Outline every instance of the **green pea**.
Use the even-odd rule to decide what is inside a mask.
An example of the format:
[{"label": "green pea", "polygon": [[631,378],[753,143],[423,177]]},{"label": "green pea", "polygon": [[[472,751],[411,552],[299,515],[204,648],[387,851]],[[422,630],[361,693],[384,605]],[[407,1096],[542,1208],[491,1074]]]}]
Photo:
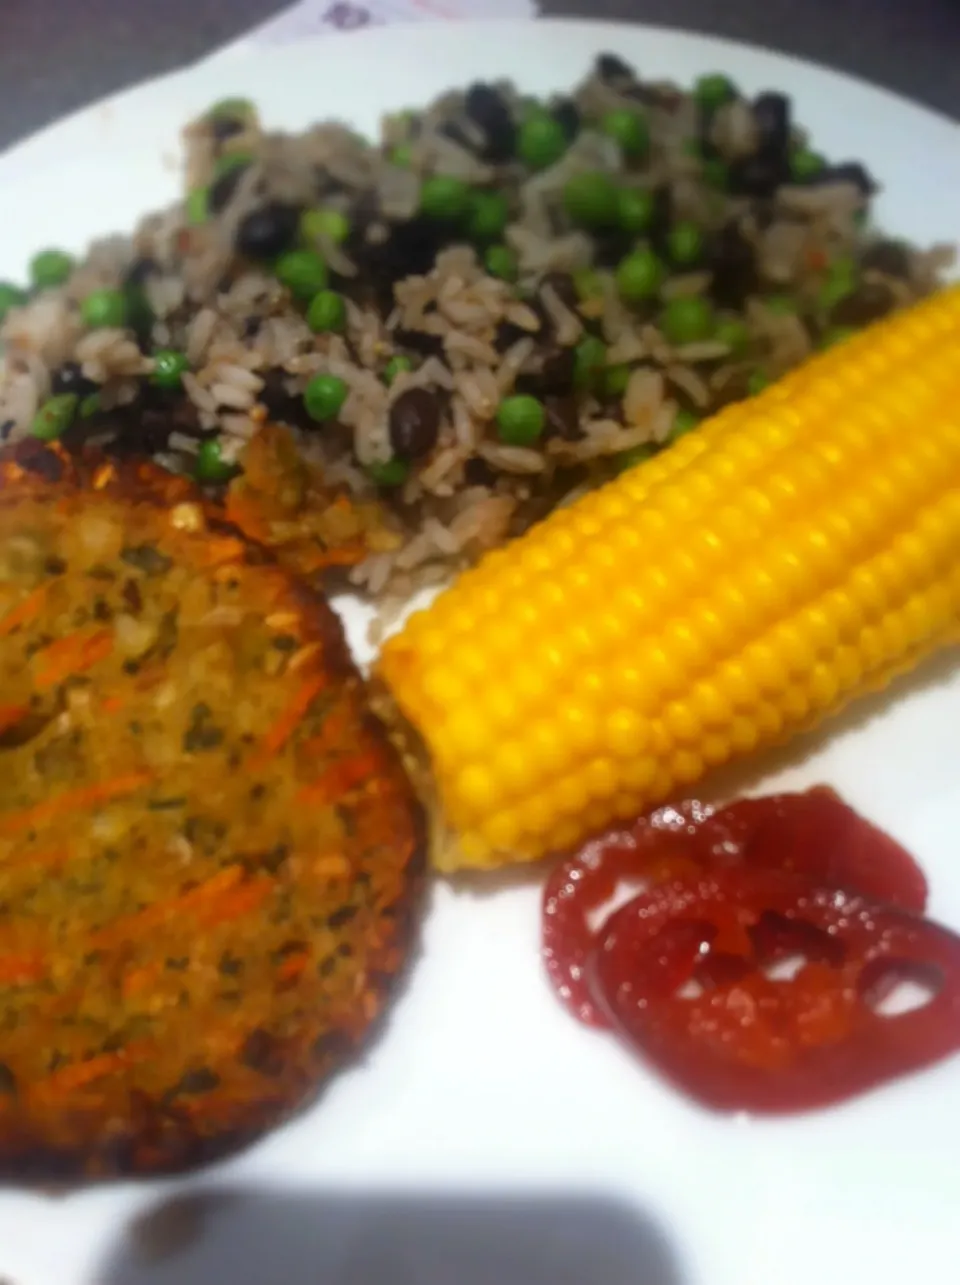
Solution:
[{"label": "green pea", "polygon": [[0,322],[2,322],[11,310],[26,303],[27,297],[25,292],[11,283],[0,282]]},{"label": "green pea", "polygon": [[796,182],[801,183],[814,177],[824,169],[826,162],[822,155],[807,148],[797,148],[790,154],[789,163],[791,175]]},{"label": "green pea", "polygon": [[601,378],[606,365],[606,346],[597,336],[587,335],[580,341],[575,350],[574,373],[574,384],[580,391],[585,391],[595,386]]},{"label": "green pea", "polygon": [[314,297],[309,306],[306,316],[308,326],[315,333],[340,332],[345,328],[347,314],[343,296],[334,290],[321,290]]},{"label": "green pea", "polygon": [[394,488],[402,485],[407,479],[410,473],[410,466],[408,462],[395,457],[387,461],[366,465],[366,471],[375,484],[383,488]]},{"label": "green pea", "polygon": [[30,280],[37,289],[54,288],[64,283],[74,269],[74,258],[63,250],[47,249],[36,254],[31,261],[29,267]]},{"label": "green pea", "polygon": [[621,473],[653,457],[657,452],[657,447],[650,443],[644,443],[628,449],[614,457],[614,465],[616,472]]},{"label": "green pea", "polygon": [[616,364],[618,365],[607,366],[603,372],[603,390],[608,397],[619,398],[624,395],[633,369],[627,364]]},{"label": "green pea", "polygon": [[99,412],[101,408],[101,398],[99,393],[90,393],[80,402],[78,414],[80,418],[85,420],[91,418]]},{"label": "green pea", "polygon": [[756,395],[762,392],[770,385],[771,381],[769,375],[762,368],[758,368],[750,373],[746,383],[746,389],[748,394],[752,396]]},{"label": "green pea", "polygon": [[450,222],[458,221],[466,215],[470,204],[471,193],[468,185],[459,179],[444,175],[437,175],[426,178],[422,183],[420,195],[420,210],[427,216],[434,219]]},{"label": "green pea", "polygon": [[154,356],[155,368],[150,380],[156,387],[170,391],[178,391],[182,386],[183,376],[189,368],[188,359],[184,353],[174,350],[160,350]]},{"label": "green pea", "polygon": [[704,244],[702,233],[695,223],[688,221],[680,221],[668,232],[668,253],[673,263],[680,267],[688,267],[698,262],[703,254]]},{"label": "green pea", "polygon": [[600,130],[616,141],[625,157],[639,159],[645,156],[649,148],[649,131],[646,120],[640,112],[627,109],[609,111],[601,118]]},{"label": "green pea", "polygon": [[695,159],[703,160],[703,149],[699,140],[695,138],[686,138],[681,145],[681,149],[684,154]]},{"label": "green pea", "polygon": [[699,342],[712,336],[714,321],[713,309],[707,299],[699,296],[677,297],[669,301],[665,307],[661,319],[661,329],[669,342],[677,346]]},{"label": "green pea", "polygon": [[637,250],[624,258],[617,267],[615,275],[618,292],[625,302],[638,305],[656,295],[662,282],[664,274],[661,262],[651,249],[645,247]]},{"label": "green pea", "polygon": [[92,292],[84,299],[81,308],[81,316],[85,325],[91,329],[108,328],[124,328],[128,320],[128,302],[122,291],[107,289]]},{"label": "green pea", "polygon": [[843,257],[834,261],[828,268],[818,293],[818,301],[821,308],[828,311],[842,299],[853,293],[857,284],[857,265],[851,258]]},{"label": "green pea", "polygon": [[702,172],[703,178],[706,185],[717,191],[726,191],[729,186],[729,170],[722,160],[714,158],[709,158],[703,161]]},{"label": "green pea", "polygon": [[593,268],[583,268],[575,271],[572,275],[572,281],[579,301],[585,301],[589,299],[597,299],[603,297],[603,283],[600,274]]},{"label": "green pea", "polygon": [[217,159],[213,167],[212,181],[215,182],[226,174],[249,165],[255,159],[251,153],[243,152],[226,152]]},{"label": "green pea", "polygon": [[775,294],[767,297],[764,302],[765,307],[772,313],[779,316],[795,315],[798,309],[796,300],[788,294]]},{"label": "green pea", "polygon": [[154,322],[155,318],[153,310],[146,292],[141,285],[132,283],[126,286],[125,292],[127,311],[127,325],[138,331],[149,332]]},{"label": "green pea", "polygon": [[511,282],[516,279],[518,268],[517,257],[513,250],[507,245],[499,244],[488,247],[484,255],[484,264],[488,273],[503,280]]},{"label": "green pea", "polygon": [[566,152],[568,144],[567,136],[562,125],[551,115],[541,109],[531,113],[523,122],[518,133],[517,149],[519,156],[528,167],[534,170],[543,170],[556,163]]},{"label": "green pea", "polygon": [[618,193],[617,212],[617,223],[624,232],[633,235],[639,235],[648,229],[654,217],[655,201],[653,193],[646,189],[634,188],[624,188]]},{"label": "green pea", "polygon": [[197,480],[202,482],[215,483],[226,481],[238,471],[236,466],[223,460],[219,441],[210,437],[201,443],[197,454],[194,469],[194,475]]},{"label": "green pea", "polygon": [[384,373],[384,380],[388,385],[392,384],[398,375],[402,372],[410,372],[413,368],[413,363],[411,359],[405,355],[398,354],[390,359],[385,368]]},{"label": "green pea", "polygon": [[821,350],[825,350],[845,341],[849,339],[858,332],[852,327],[838,326],[827,328],[821,336],[818,346]]},{"label": "green pea", "polygon": [[393,147],[389,154],[389,161],[393,166],[406,169],[411,167],[413,156],[413,149],[411,145],[407,143],[402,143]]},{"label": "green pea", "polygon": [[190,191],[187,196],[185,206],[186,219],[190,225],[197,226],[206,222],[209,216],[209,192],[207,187],[199,187]]},{"label": "green pea", "polygon": [[281,284],[285,286],[296,299],[302,302],[308,302],[325,289],[328,279],[328,271],[325,261],[316,251],[308,249],[287,251],[274,262],[274,273]]},{"label": "green pea", "polygon": [[41,405],[31,425],[31,434],[44,441],[52,441],[58,439],[71,425],[76,414],[80,399],[76,393],[66,393],[53,396]]},{"label": "green pea", "polygon": [[207,111],[207,120],[232,120],[245,121],[256,117],[256,108],[251,100],[239,96],[218,101]]},{"label": "green pea", "polygon": [[476,242],[483,243],[499,240],[509,219],[509,208],[507,199],[503,192],[484,190],[472,193],[465,229],[469,237]]},{"label": "green pea", "polygon": [[681,408],[676,412],[668,441],[673,442],[697,428],[701,421],[699,416],[689,410]]},{"label": "green pea", "polygon": [[346,383],[338,377],[327,374],[318,374],[312,378],[307,385],[303,395],[305,408],[312,419],[319,422],[335,418],[347,398],[348,390]]},{"label": "green pea", "polygon": [[543,404],[535,397],[528,395],[516,395],[506,398],[501,402],[496,415],[499,439],[502,443],[518,446],[531,446],[541,437],[545,423],[545,412]]},{"label": "green pea", "polygon": [[613,180],[604,172],[575,174],[564,186],[562,196],[564,206],[570,218],[575,222],[589,228],[609,227],[617,222],[619,207],[618,189]]},{"label": "green pea", "polygon": [[351,229],[350,223],[346,216],[338,210],[325,208],[305,210],[300,219],[300,235],[308,244],[320,238],[324,238],[335,243],[343,243],[349,236]]},{"label": "green pea", "polygon": [[696,80],[693,91],[695,99],[700,106],[709,112],[715,110],[729,101],[736,96],[737,90],[732,81],[721,73],[704,74]]},{"label": "green pea", "polygon": [[732,355],[741,355],[747,349],[749,341],[749,329],[743,321],[734,318],[720,320],[713,334],[716,341],[725,345],[729,348]]}]

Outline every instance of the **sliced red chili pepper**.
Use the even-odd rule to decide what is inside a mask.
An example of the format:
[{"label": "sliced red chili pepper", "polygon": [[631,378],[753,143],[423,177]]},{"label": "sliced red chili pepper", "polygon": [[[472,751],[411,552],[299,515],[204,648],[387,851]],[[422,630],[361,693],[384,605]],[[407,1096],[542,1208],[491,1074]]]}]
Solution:
[{"label": "sliced red chili pepper", "polygon": [[[798,876],[769,871],[740,869],[689,876],[653,887],[613,913],[587,968],[594,993],[621,1034],[663,1075],[707,1107],[761,1113],[795,1112],[829,1105],[933,1063],[960,1049],[960,936],[909,912],[844,891],[819,887]],[[924,1005],[892,1017],[879,1012],[878,1002],[896,980],[922,981],[933,994]],[[777,977],[771,966],[788,954],[802,955],[803,963],[792,977]]]},{"label": "sliced red chili pepper", "polygon": [[[823,885],[849,888],[873,899],[918,912],[925,910],[928,892],[927,879],[915,860],[901,845],[846,804],[832,789],[820,786],[801,793],[787,793],[735,801],[717,812],[702,829],[702,838],[712,844],[711,865],[738,864],[797,872]],[[734,861],[724,860],[724,849],[738,853]],[[716,843],[711,836],[718,831]]]},{"label": "sliced red chili pepper", "polygon": [[595,1004],[584,974],[584,964],[593,944],[601,908],[627,883],[635,889],[693,871],[743,867],[770,868],[800,873],[819,884],[844,887],[911,910],[923,911],[928,889],[922,870],[902,847],[844,803],[830,788],[818,787],[802,793],[786,793],[738,801],[718,810],[693,800],[639,817],[631,826],[592,839],[568,859],[558,864],[547,880],[543,896],[542,950],[548,974],[561,1001],[585,1024],[602,1027],[608,1024]]},{"label": "sliced red chili pepper", "polygon": [[585,1024],[604,1028],[610,1024],[594,1002],[583,967],[596,940],[593,919],[626,882],[635,890],[654,882],[697,870],[700,854],[693,837],[706,812],[698,803],[660,809],[637,820],[627,829],[613,830],[585,844],[572,857],[559,863],[549,875],[543,894],[542,953],[549,976],[561,1001]]}]

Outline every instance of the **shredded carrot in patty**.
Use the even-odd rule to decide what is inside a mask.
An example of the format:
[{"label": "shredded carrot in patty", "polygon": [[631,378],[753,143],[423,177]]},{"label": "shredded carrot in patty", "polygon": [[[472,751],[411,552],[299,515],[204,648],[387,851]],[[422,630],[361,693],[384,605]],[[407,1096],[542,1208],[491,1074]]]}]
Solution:
[{"label": "shredded carrot in patty", "polygon": [[16,606],[9,611],[0,621],[0,635],[8,634],[18,627],[29,623],[37,617],[43,609],[47,595],[47,585],[42,585],[33,591]]},{"label": "shredded carrot in patty", "polygon": [[89,1084],[106,1077],[136,1062],[143,1061],[152,1050],[145,1042],[112,1052],[105,1053],[64,1067],[36,1083],[30,1091],[34,1095],[45,1097],[56,1097],[65,1096]]},{"label": "shredded carrot in patty", "polygon": [[114,642],[113,631],[108,629],[98,629],[93,631],[85,630],[60,638],[38,653],[36,659],[37,667],[35,675],[36,686],[41,690],[57,686],[69,677],[86,671],[111,654]]},{"label": "shredded carrot in patty", "polygon": [[323,673],[317,673],[306,680],[296,693],[280,716],[263,738],[259,751],[252,756],[250,767],[255,768],[264,764],[281,751],[308,711],[314,700],[329,682],[328,676]]},{"label": "shredded carrot in patty", "polygon": [[49,821],[66,812],[85,810],[135,792],[153,780],[152,772],[140,771],[64,792],[43,801],[30,808],[0,816],[0,834],[10,835]]}]

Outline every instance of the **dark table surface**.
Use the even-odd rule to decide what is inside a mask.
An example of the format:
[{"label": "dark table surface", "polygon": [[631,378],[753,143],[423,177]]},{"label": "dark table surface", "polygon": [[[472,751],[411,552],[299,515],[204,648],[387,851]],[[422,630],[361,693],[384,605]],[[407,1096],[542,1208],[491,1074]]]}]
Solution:
[{"label": "dark table surface", "polygon": [[[285,7],[284,0],[0,0],[0,148],[92,99],[199,58]],[[746,40],[828,64],[899,91],[960,120],[960,0],[541,0],[544,14],[654,22]]]}]

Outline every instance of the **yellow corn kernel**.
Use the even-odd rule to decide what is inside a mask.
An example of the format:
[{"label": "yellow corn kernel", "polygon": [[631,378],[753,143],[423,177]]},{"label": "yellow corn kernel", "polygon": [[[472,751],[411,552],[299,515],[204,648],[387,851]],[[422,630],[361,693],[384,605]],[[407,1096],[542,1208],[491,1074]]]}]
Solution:
[{"label": "yellow corn kernel", "polygon": [[729,407],[669,449],[553,515],[458,579],[384,646],[378,669],[429,751],[445,832],[461,836],[433,853],[442,869],[535,859],[695,784],[709,767],[759,750],[818,723],[861,693],[878,690],[933,650],[957,641],[960,604],[960,287],[950,287],[820,355],[747,403]]}]

